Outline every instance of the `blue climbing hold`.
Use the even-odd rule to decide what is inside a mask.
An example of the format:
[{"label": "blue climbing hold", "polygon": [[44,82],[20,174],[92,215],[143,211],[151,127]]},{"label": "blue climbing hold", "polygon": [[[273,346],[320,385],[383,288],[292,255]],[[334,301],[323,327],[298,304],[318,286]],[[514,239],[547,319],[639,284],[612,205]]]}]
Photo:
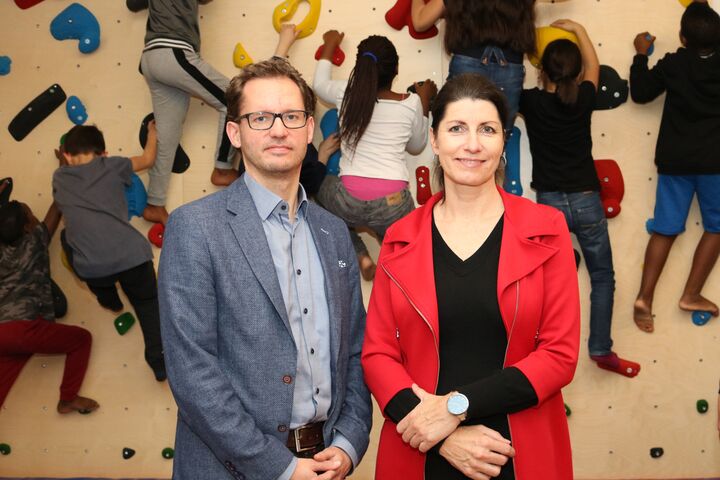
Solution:
[{"label": "blue climbing hold", "polygon": [[144,185],[139,176],[133,173],[131,177],[131,183],[125,190],[125,194],[128,206],[128,221],[134,216],[141,217],[145,208],[147,205],[147,193]]},{"label": "blue climbing hold", "polygon": [[4,76],[10,73],[12,60],[7,56],[0,56],[0,75]]},{"label": "blue climbing hold", "polygon": [[100,26],[95,16],[86,8],[78,3],[73,3],[55,17],[50,26],[51,33],[55,39],[60,40],[74,39],[79,41],[79,49],[81,53],[87,54],[96,50],[100,44]]},{"label": "blue climbing hold", "polygon": [[74,96],[70,96],[66,102],[66,111],[69,119],[76,125],[82,125],[87,121],[88,115],[85,107],[78,97]]},{"label": "blue climbing hold", "polygon": [[702,326],[706,324],[711,318],[712,314],[708,311],[693,311],[692,314],[692,322],[698,326]]},{"label": "blue climbing hold", "polygon": [[[647,51],[647,56],[649,56],[653,54],[654,50],[654,43],[651,43],[651,44]],[[648,34],[645,36],[646,40],[651,41],[652,39],[652,35]]]},{"label": "blue climbing hold", "polygon": [[518,127],[513,127],[511,134],[507,142],[505,153],[506,161],[505,181],[503,187],[506,192],[522,197],[523,189],[521,184],[520,159],[520,142],[521,132]]},{"label": "blue climbing hold", "polygon": [[646,221],[645,226],[648,233],[648,234],[652,235],[654,232],[654,220],[655,219],[651,218]]},{"label": "blue climbing hold", "polygon": [[[339,130],[338,109],[331,109],[324,115],[321,121],[320,126],[323,136],[323,140]],[[339,165],[341,154],[340,150],[338,150],[328,159],[326,174],[338,176],[339,172]]]}]

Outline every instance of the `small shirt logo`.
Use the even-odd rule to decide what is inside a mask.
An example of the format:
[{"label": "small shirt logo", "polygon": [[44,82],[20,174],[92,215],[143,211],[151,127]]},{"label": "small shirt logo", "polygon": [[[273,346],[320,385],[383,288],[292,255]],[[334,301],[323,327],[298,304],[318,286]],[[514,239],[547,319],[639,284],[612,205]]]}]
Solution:
[{"label": "small shirt logo", "polygon": [[347,265],[345,261],[343,260],[338,260],[338,266],[341,268],[346,268]]}]

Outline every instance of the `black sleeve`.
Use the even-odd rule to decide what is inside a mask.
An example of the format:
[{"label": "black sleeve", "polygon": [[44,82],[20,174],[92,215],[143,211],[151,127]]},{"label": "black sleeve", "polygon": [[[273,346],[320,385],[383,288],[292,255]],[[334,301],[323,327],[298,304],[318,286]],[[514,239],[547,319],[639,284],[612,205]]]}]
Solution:
[{"label": "black sleeve", "polygon": [[664,76],[662,70],[663,64],[668,57],[662,58],[653,69],[648,69],[648,58],[646,55],[636,54],[633,59],[630,71],[630,92],[632,100],[637,103],[648,103],[656,98],[665,91],[665,87]]},{"label": "black sleeve", "polygon": [[398,392],[387,404],[384,411],[385,415],[395,423],[398,423],[406,416],[420,403],[420,400],[409,387]]},{"label": "black sleeve", "polygon": [[301,166],[300,181],[308,196],[312,196],[318,193],[321,184],[326,174],[326,165],[319,161],[318,156],[318,152],[312,143],[308,144],[306,155]]},{"label": "black sleeve", "polygon": [[518,113],[524,117],[525,117],[528,110],[529,96],[530,98],[531,91],[526,89],[522,89],[519,102],[519,108]]},{"label": "black sleeve", "polygon": [[589,110],[593,110],[595,106],[596,102],[596,97],[597,91],[595,86],[592,82],[588,81],[584,81],[579,84],[578,99],[578,105]]},{"label": "black sleeve", "polygon": [[457,391],[467,396],[469,400],[468,418],[480,418],[498,414],[513,413],[533,406],[538,403],[537,394],[527,378],[520,370],[514,367],[509,367],[493,375],[473,383],[457,388]]}]

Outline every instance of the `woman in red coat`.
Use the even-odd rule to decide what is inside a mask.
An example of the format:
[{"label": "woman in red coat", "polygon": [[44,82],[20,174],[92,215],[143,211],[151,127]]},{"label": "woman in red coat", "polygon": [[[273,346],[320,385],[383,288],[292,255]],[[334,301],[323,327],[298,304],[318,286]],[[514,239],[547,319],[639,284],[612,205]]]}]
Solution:
[{"label": "woman in red coat", "polygon": [[561,212],[506,193],[497,187],[504,165],[506,104],[500,91],[478,74],[463,74],[448,81],[433,102],[432,147],[438,158],[437,172],[445,190],[388,229],[380,254],[379,265],[369,306],[362,360],[367,382],[386,418],[381,434],[376,473],[377,480],[409,479],[498,478],[524,480],[572,480],[571,449],[560,389],[572,380],[577,361],[579,338],[579,299],[573,252],[565,220]]}]

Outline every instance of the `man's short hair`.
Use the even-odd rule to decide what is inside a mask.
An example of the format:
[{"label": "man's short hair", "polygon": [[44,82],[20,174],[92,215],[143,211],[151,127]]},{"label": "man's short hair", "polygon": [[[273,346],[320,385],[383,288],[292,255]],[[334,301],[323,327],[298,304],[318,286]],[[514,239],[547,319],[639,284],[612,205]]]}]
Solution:
[{"label": "man's short hair", "polygon": [[681,19],[681,34],[684,38],[688,48],[704,51],[717,49],[720,45],[720,16],[707,3],[693,2],[686,9]]},{"label": "man's short hair", "polygon": [[302,96],[305,110],[309,112],[309,116],[313,114],[315,105],[316,98],[312,89],[306,82],[298,71],[287,61],[278,57],[277,57],[247,66],[236,76],[231,81],[226,93],[227,115],[227,119],[231,121],[237,122],[241,114],[240,110],[243,99],[243,91],[246,84],[250,81],[256,79],[276,78],[281,77],[287,78],[294,82],[298,87]]},{"label": "man's short hair", "polygon": [[15,243],[19,238],[23,236],[25,226],[28,221],[27,215],[21,203],[17,201],[11,201],[6,204],[0,206],[0,242],[7,245]]},{"label": "man's short hair", "polygon": [[103,134],[95,125],[77,125],[70,129],[66,135],[63,145],[64,151],[71,155],[75,155],[91,153],[97,155],[102,155],[106,150],[105,142]]}]

